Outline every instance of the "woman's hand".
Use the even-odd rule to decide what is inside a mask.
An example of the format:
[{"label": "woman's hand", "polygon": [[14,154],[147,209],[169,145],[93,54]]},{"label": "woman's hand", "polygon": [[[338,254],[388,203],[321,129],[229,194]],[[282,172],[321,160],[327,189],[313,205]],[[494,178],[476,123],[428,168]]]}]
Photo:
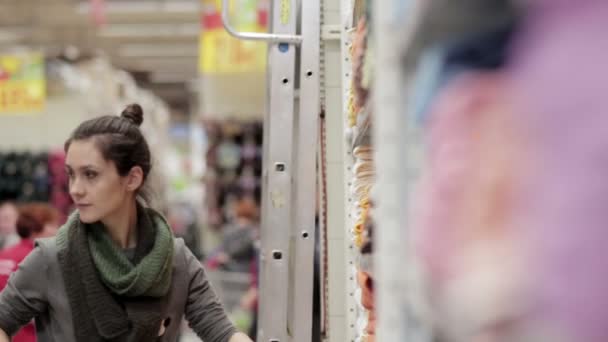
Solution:
[{"label": "woman's hand", "polygon": [[[243,333],[239,333],[241,332],[235,334],[230,338],[229,342],[252,342],[252,341],[248,336]],[[8,340],[6,341],[8,342]]]}]

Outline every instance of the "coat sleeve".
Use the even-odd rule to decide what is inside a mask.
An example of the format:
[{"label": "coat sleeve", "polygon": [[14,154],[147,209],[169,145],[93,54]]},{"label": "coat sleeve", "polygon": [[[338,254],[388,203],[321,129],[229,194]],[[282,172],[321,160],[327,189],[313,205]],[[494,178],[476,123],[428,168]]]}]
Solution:
[{"label": "coat sleeve", "polygon": [[37,316],[47,310],[48,302],[47,298],[48,274],[48,268],[47,259],[44,252],[41,247],[36,247],[19,265],[16,271],[12,273],[5,288],[0,293],[0,328],[10,336],[14,334],[24,325],[28,323]]},{"label": "coat sleeve", "polygon": [[219,300],[207,278],[203,267],[188,248],[184,246],[185,252],[187,272],[189,279],[188,296],[185,313],[185,317],[193,331],[205,342],[227,342],[237,331],[227,316],[222,305]]}]

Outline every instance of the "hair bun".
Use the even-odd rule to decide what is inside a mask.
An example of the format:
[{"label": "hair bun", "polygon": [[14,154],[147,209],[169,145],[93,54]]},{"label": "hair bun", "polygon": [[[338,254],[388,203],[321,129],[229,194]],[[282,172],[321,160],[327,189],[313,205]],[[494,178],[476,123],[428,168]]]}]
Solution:
[{"label": "hair bun", "polygon": [[143,111],[142,107],[138,104],[134,103],[129,105],[122,111],[121,116],[123,118],[129,121],[138,126],[140,126],[143,122]]}]

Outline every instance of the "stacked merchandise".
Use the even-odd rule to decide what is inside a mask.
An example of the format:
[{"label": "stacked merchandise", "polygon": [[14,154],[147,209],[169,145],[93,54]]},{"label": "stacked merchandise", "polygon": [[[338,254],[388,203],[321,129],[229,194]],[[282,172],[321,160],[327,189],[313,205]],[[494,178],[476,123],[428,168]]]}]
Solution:
[{"label": "stacked merchandise", "polygon": [[414,197],[415,219],[412,223],[418,254],[426,271],[434,328],[434,340],[451,342],[480,341],[600,342],[608,340],[606,287],[608,274],[605,264],[608,214],[603,205],[608,194],[604,178],[608,168],[604,157],[608,151],[605,81],[608,77],[603,62],[608,56],[608,46],[605,39],[605,24],[608,20],[608,3],[590,0],[573,2],[555,0],[501,1],[474,0],[464,1],[430,0],[414,20],[417,24],[402,58],[404,70],[417,70],[410,113],[414,111],[425,130],[424,144],[426,155],[423,175]]},{"label": "stacked merchandise", "polygon": [[429,300],[434,324],[434,335],[438,341],[469,341],[483,339],[490,341],[522,340],[521,336],[511,335],[512,326],[521,312],[517,296],[522,280],[517,258],[520,253],[509,217],[515,205],[513,189],[521,162],[517,135],[510,117],[511,113],[501,75],[514,29],[518,21],[517,13],[508,1],[494,1],[490,4],[479,1],[469,1],[464,10],[443,1],[432,1],[421,15],[421,25],[417,28],[409,50],[405,54],[404,70],[418,70],[412,108],[426,132],[423,142],[426,154],[424,170],[413,204],[416,208],[413,225],[417,251],[427,275]]},{"label": "stacked merchandise", "polygon": [[375,311],[373,291],[372,248],[373,243],[371,230],[372,212],[372,203],[370,197],[370,192],[372,188],[375,175],[372,156],[372,150],[370,146],[356,146],[353,151],[353,155],[356,161],[353,167],[353,174],[352,183],[350,191],[354,201],[353,210],[350,216],[354,218],[353,237],[354,244],[358,249],[358,260],[356,273],[357,284],[360,288],[360,305],[363,311],[363,315],[359,318],[358,333],[362,341],[372,342],[375,341]]},{"label": "stacked merchandise", "polygon": [[64,214],[67,215],[71,209],[72,204],[67,187],[67,179],[64,169],[64,153],[60,151],[47,153],[5,151],[0,153],[0,200],[12,200],[20,202],[40,201],[50,203]]},{"label": "stacked merchandise", "polygon": [[48,201],[50,196],[49,191],[50,180],[49,175],[48,155],[43,153],[39,154],[35,154],[26,152],[6,152],[0,153],[0,198],[5,199],[10,199],[22,201]]},{"label": "stacked merchandise", "polygon": [[349,214],[353,249],[356,250],[354,258],[358,261],[350,279],[355,281],[357,308],[353,319],[356,330],[354,334],[355,340],[373,342],[375,338],[375,311],[373,291],[372,252],[372,235],[369,227],[371,227],[372,203],[370,198],[375,176],[375,170],[373,158],[373,150],[370,137],[372,113],[372,107],[369,97],[372,74],[373,52],[370,41],[369,29],[370,18],[368,8],[370,2],[358,0],[348,4],[353,11],[348,13],[346,20],[348,26],[355,26],[346,33],[347,48],[344,69],[350,71],[346,73],[345,83],[347,88],[345,101],[347,144],[350,148],[347,156],[352,162],[350,169],[351,173],[347,177],[349,203],[350,208],[346,210]]},{"label": "stacked merchandise", "polygon": [[259,205],[261,190],[262,150],[263,126],[261,122],[246,122],[225,121],[221,122],[208,122],[204,124],[208,137],[208,148],[206,159],[205,189],[206,193],[207,222],[212,229],[219,230],[227,223],[234,219],[236,202],[242,197],[253,197]]}]

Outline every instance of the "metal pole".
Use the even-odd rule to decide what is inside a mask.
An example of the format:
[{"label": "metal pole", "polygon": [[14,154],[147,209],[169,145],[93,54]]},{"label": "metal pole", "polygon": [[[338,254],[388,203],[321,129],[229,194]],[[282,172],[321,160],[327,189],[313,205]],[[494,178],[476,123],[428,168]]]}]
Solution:
[{"label": "metal pole", "polygon": [[292,333],[292,342],[307,342],[312,340],[313,292],[315,240],[316,170],[316,148],[318,144],[318,119],[320,112],[320,82],[319,75],[320,53],[320,0],[301,0],[300,16],[302,43],[300,50],[300,87],[299,108],[295,120],[295,150],[293,163],[295,168],[294,191],[294,205],[292,209],[294,221],[292,225],[293,257],[292,277],[290,281],[290,297],[288,330]]},{"label": "metal pole", "polygon": [[[269,85],[268,103],[269,107],[264,119],[264,153],[263,172],[261,274],[260,279],[260,327],[258,334],[258,341],[278,342],[283,341],[303,342],[312,340],[313,290],[315,241],[316,161],[318,138],[318,118],[320,111],[320,41],[321,23],[320,0],[277,0],[272,3],[272,31],[277,33],[267,34],[235,31],[229,23],[228,0],[223,0],[222,15],[223,24],[227,32],[239,39],[265,41],[271,43],[269,47],[268,71]],[[299,101],[296,101],[296,56],[299,52]],[[296,35],[299,14],[301,35]]]},{"label": "metal pole", "polygon": [[[288,316],[290,257],[290,242],[292,221],[292,183],[294,179],[295,167],[293,163],[294,139],[294,111],[296,52],[295,46],[270,44],[268,51],[268,77],[269,81],[268,104],[268,111],[265,118],[265,129],[263,179],[263,209],[261,235],[262,243],[260,257],[260,321],[258,333],[258,341],[271,342],[288,342]],[[281,34],[292,35],[296,34],[297,9],[295,0],[273,1],[271,12],[272,31]]]}]

